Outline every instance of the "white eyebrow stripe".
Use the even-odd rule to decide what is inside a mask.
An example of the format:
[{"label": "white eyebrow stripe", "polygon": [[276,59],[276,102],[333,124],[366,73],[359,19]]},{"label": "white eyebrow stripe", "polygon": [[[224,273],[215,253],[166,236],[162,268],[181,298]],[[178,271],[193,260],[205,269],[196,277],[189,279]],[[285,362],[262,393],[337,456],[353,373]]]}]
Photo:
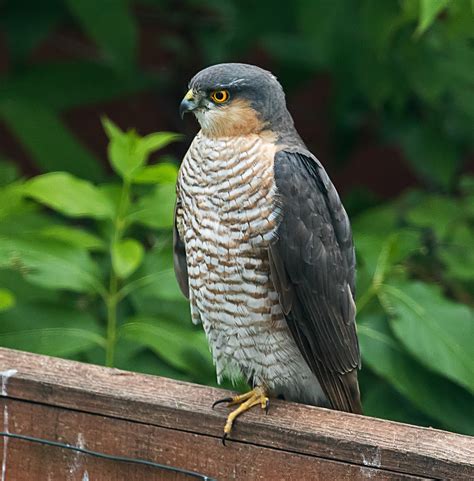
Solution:
[{"label": "white eyebrow stripe", "polygon": [[238,85],[246,82],[245,79],[237,79],[227,84],[230,87]]}]

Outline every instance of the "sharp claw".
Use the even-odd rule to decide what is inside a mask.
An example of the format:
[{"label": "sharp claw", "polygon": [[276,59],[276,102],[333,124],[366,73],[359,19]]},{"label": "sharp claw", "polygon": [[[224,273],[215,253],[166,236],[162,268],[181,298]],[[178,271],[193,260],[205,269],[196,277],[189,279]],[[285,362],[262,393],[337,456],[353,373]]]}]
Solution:
[{"label": "sharp claw", "polygon": [[270,403],[266,389],[263,386],[257,387],[246,393],[232,397],[223,398],[216,401],[212,404],[212,408],[221,403],[228,403],[228,407],[240,404],[240,406],[233,410],[227,417],[223,435],[221,439],[223,446],[226,446],[226,442],[231,431],[234,423],[237,417],[257,405],[264,409],[267,415],[269,411]]},{"label": "sharp claw", "polygon": [[215,406],[222,403],[228,403],[232,402],[233,399],[230,397],[226,398],[225,398],[215,401],[212,406],[212,408],[213,410]]}]

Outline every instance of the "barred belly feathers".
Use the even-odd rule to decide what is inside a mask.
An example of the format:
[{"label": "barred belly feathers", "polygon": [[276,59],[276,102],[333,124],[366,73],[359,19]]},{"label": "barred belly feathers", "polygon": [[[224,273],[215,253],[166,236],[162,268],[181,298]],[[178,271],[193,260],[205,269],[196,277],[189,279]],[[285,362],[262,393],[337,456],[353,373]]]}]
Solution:
[{"label": "barred belly feathers", "polygon": [[263,384],[275,395],[319,405],[326,404],[324,395],[316,378],[304,360],[290,333],[271,278],[267,251],[269,243],[276,234],[279,218],[278,198],[273,174],[275,150],[275,144],[268,135],[251,134],[237,137],[208,138],[201,131],[193,141],[182,163],[178,181],[178,194],[181,204],[177,211],[177,227],[186,249],[192,319],[196,323],[202,322],[213,356],[219,383],[225,375],[232,379],[242,376],[252,384]]}]

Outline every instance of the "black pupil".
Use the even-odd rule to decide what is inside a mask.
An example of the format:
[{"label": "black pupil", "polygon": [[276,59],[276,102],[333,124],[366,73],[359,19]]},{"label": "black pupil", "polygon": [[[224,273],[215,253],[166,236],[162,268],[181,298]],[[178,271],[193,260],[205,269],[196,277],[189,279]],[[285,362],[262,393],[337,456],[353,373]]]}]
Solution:
[{"label": "black pupil", "polygon": [[225,95],[223,91],[218,91],[220,92],[216,92],[215,95],[216,100],[221,101],[225,98]]}]

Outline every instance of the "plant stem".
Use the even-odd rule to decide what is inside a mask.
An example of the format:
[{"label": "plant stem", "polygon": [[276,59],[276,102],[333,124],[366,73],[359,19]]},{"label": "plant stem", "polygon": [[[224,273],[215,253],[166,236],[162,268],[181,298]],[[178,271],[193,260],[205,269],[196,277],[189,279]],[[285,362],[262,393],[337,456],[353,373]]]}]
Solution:
[{"label": "plant stem", "polygon": [[110,285],[107,303],[107,332],[106,355],[106,366],[113,368],[115,356],[116,335],[117,327],[117,295],[116,297],[118,280],[114,272],[112,272],[110,278]]},{"label": "plant stem", "polygon": [[115,359],[115,350],[117,339],[117,306],[120,300],[117,294],[119,281],[113,267],[112,256],[114,245],[119,242],[125,227],[124,218],[128,209],[130,190],[130,183],[124,179],[122,186],[121,197],[119,203],[111,237],[110,248],[111,268],[109,284],[109,290],[106,297],[107,317],[107,337],[105,359],[106,366],[113,368]]},{"label": "plant stem", "polygon": [[371,285],[366,291],[358,300],[356,304],[357,310],[357,314],[359,314],[364,308],[372,299],[376,294],[377,290],[374,285]]},{"label": "plant stem", "polygon": [[357,303],[357,314],[371,301],[373,297],[379,294],[382,285],[384,281],[387,269],[389,266],[389,258],[391,250],[398,236],[397,234],[392,234],[384,243],[379,254],[371,284],[367,290],[359,299]]}]

